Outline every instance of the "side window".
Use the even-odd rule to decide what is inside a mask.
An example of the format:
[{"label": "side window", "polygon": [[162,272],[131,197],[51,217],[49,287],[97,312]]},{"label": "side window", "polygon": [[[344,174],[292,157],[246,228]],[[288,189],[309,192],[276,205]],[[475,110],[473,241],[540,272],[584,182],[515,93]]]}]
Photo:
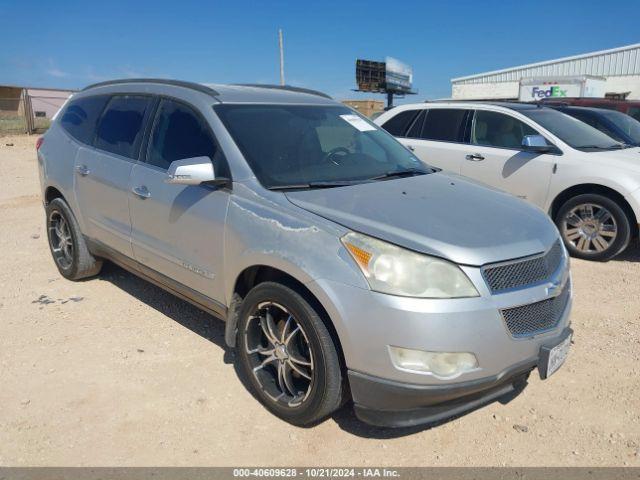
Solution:
[{"label": "side window", "polygon": [[490,111],[476,110],[471,133],[471,143],[476,145],[489,146],[500,148],[520,149],[523,137],[529,135],[537,135],[538,133],[531,127],[517,119],[505,114]]},{"label": "side window", "polygon": [[425,117],[428,113],[428,110],[423,110],[413,122],[410,127],[406,134],[406,137],[411,138],[420,138],[421,136]]},{"label": "side window", "polygon": [[226,163],[216,145],[209,128],[199,116],[189,107],[180,103],[168,100],[163,100],[158,109],[152,133],[147,156],[147,163],[166,170],[173,161],[189,158],[204,156],[208,157],[212,160],[216,176],[230,176]]},{"label": "side window", "polygon": [[428,112],[424,121],[421,138],[426,140],[430,140],[452,142],[462,142],[464,133],[464,126],[466,118],[467,110],[461,109],[431,109]]},{"label": "side window", "polygon": [[76,100],[72,100],[66,108],[61,118],[60,122],[62,127],[73,137],[80,142],[91,145],[95,133],[96,123],[103,109],[110,97],[105,95],[99,96],[81,98]]},{"label": "side window", "polygon": [[142,131],[145,115],[151,104],[151,98],[143,96],[114,96],[107,106],[99,122],[94,146],[99,149],[133,159],[137,157],[142,137]]},{"label": "side window", "polygon": [[404,136],[406,131],[412,123],[417,116],[420,110],[407,110],[399,113],[391,118],[382,125],[382,129],[383,128],[390,133],[395,136]]}]

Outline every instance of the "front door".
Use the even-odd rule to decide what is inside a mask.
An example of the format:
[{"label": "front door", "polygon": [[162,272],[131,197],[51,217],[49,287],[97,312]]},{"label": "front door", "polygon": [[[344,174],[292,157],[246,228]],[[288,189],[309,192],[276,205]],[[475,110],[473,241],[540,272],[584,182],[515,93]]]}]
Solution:
[{"label": "front door", "polygon": [[162,100],[156,114],[146,154],[146,162],[137,164],[133,168],[131,179],[130,206],[132,226],[132,244],[136,260],[151,269],[199,293],[220,303],[224,303],[223,271],[225,218],[229,201],[229,191],[225,188],[206,185],[188,186],[165,183],[166,172],[172,161],[204,156],[211,158],[217,176],[228,176],[228,169],[224,158],[206,121],[191,106],[172,100]]},{"label": "front door", "polygon": [[476,110],[471,127],[470,141],[461,157],[462,165],[459,173],[529,201],[541,207],[544,206],[553,169],[557,157],[553,154],[542,154],[521,151],[523,136],[539,134],[534,128],[514,117],[503,113],[486,110]]}]

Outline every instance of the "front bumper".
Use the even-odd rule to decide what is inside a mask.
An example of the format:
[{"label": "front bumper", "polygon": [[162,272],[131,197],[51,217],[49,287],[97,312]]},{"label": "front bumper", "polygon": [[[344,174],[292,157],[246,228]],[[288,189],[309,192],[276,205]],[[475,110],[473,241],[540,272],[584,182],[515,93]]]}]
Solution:
[{"label": "front bumper", "polygon": [[[474,409],[511,394],[517,394],[526,387],[528,377],[532,370],[538,367],[539,359],[525,361],[511,367],[497,375],[480,379],[446,385],[418,385],[391,381],[352,371],[348,372],[355,413],[360,420],[373,425],[384,427],[407,427],[441,421]],[[568,327],[559,337],[560,341],[573,333]]]},{"label": "front bumper", "polygon": [[[307,284],[326,309],[337,331],[349,374],[350,386],[357,416],[365,422],[383,426],[407,426],[436,422],[480,406],[524,387],[528,375],[538,364],[541,348],[559,343],[567,335],[572,304],[571,293],[556,327],[524,337],[511,335],[500,310],[536,303],[549,298],[549,283],[496,295],[488,291],[478,269],[462,267],[478,289],[481,296],[475,298],[442,300],[406,298],[387,295],[326,280],[317,280]],[[478,360],[478,367],[453,378],[440,378],[432,374],[405,370],[394,365],[389,354],[389,346],[436,352],[472,352]],[[570,274],[566,270],[552,280],[554,285],[571,286]]]},{"label": "front bumper", "polygon": [[[336,328],[348,370],[396,382],[420,385],[447,385],[497,376],[510,367],[526,362],[536,362],[541,347],[556,340],[568,325],[572,302],[570,298],[560,320],[554,328],[529,337],[517,338],[511,335],[500,313],[501,309],[537,302],[549,298],[546,285],[498,295],[482,292],[480,297],[466,299],[436,300],[395,297],[325,280],[318,280],[307,285],[326,309]],[[443,379],[432,375],[399,369],[392,363],[388,346],[435,352],[471,352],[476,356],[479,367],[454,378]],[[475,284],[480,286],[480,280],[476,278]]]}]

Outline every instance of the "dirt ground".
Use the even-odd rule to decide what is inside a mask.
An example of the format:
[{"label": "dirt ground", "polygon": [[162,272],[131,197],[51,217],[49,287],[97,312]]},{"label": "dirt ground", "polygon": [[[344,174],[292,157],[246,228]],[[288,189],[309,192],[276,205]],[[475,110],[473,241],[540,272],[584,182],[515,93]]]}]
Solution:
[{"label": "dirt ground", "polygon": [[188,304],[110,264],[98,278],[74,284],[59,276],[48,251],[36,169],[35,137],[0,137],[0,324],[0,465],[11,466],[237,466],[378,465],[401,466],[519,466],[640,465],[640,251],[634,246],[619,259],[603,264],[572,260],[575,289],[573,321],[575,343],[565,367],[544,383],[534,373],[526,390],[506,405],[495,403],[437,427],[395,430],[376,429],[358,422],[348,407],[318,426],[306,429],[290,426],[268,413],[247,391],[234,372],[233,355],[223,344],[223,322],[204,314]]}]

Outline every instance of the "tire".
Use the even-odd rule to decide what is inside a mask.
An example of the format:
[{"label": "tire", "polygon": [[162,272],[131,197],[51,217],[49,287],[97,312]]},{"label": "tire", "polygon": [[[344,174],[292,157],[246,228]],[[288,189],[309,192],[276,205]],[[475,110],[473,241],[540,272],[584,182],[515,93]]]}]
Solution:
[{"label": "tire", "polygon": [[[236,343],[240,372],[247,380],[254,395],[275,415],[292,424],[300,426],[315,424],[329,415],[341,406],[343,394],[343,374],[336,346],[325,324],[319,314],[304,297],[292,289],[279,283],[265,282],[256,286],[247,294],[240,308]],[[277,340],[270,343],[269,338]]]},{"label": "tire", "polygon": [[631,236],[631,226],[628,216],[619,204],[613,200],[605,196],[597,194],[583,194],[572,198],[563,204],[556,215],[555,222],[562,236],[564,242],[570,254],[575,257],[588,260],[601,261],[607,261],[623,251],[629,244]]},{"label": "tire", "polygon": [[78,280],[96,275],[101,271],[102,261],[94,257],[89,251],[76,219],[66,202],[61,198],[55,198],[45,207],[49,246],[55,263],[61,275],[70,280]]}]

